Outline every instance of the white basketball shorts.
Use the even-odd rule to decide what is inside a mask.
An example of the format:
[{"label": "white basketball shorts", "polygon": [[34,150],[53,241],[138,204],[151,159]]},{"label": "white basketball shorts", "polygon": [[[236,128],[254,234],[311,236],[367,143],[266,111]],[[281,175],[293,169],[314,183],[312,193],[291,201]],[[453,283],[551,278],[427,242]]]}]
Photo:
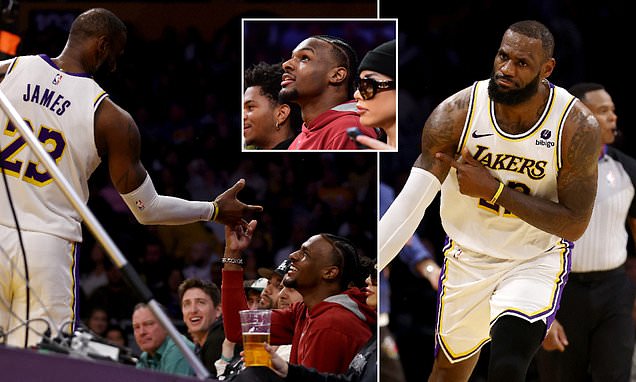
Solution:
[{"label": "white basketball shorts", "polygon": [[455,363],[469,358],[477,353],[490,339],[490,329],[497,319],[504,315],[513,315],[531,322],[542,320],[549,326],[554,319],[570,267],[571,242],[563,241],[548,251],[528,259],[502,259],[466,250],[449,238],[444,249],[445,258],[441,276],[438,297],[436,339],[436,354],[442,350],[450,362]]},{"label": "white basketball shorts", "polygon": [[[38,343],[47,327],[45,320],[49,323],[52,335],[56,335],[61,326],[63,331],[70,332],[74,326],[76,303],[76,243],[55,236],[33,231],[22,231],[22,240],[28,268],[28,295],[24,260],[17,232],[14,228],[10,228],[0,225],[0,326],[5,333],[10,332],[6,341],[9,346],[25,347],[25,336],[28,336],[27,347]],[[27,303],[29,308],[27,322]]]}]

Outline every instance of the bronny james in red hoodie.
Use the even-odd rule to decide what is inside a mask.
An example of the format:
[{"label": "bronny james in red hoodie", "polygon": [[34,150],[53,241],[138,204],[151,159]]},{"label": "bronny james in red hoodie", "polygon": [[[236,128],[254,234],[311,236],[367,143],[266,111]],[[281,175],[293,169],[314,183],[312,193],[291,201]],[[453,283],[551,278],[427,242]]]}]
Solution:
[{"label": "bronny james in red hoodie", "polygon": [[[311,237],[302,244],[301,248],[289,255],[291,266],[283,280],[283,285],[297,289],[303,296],[303,301],[295,303],[287,309],[273,309],[270,339],[272,345],[292,344],[289,362],[331,373],[344,373],[358,350],[367,342],[376,326],[376,313],[365,303],[366,295],[355,285],[362,283],[367,272],[360,265],[361,259],[353,246],[347,239],[329,234],[319,234]],[[238,311],[247,308],[243,284],[243,273],[241,265],[226,261],[223,269],[222,292],[222,306],[226,338],[233,342],[242,342]],[[224,259],[240,259],[242,250],[247,248],[257,221],[252,221],[245,232],[239,227],[235,231],[226,226],[225,235],[226,243]]]}]

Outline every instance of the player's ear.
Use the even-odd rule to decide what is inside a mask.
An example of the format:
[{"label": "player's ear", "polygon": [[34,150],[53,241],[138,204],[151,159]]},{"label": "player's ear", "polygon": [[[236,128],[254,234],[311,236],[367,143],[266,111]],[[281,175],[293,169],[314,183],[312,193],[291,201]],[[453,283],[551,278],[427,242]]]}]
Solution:
[{"label": "player's ear", "polygon": [[94,55],[96,62],[96,64],[99,68],[105,60],[108,55],[108,50],[110,46],[110,41],[107,36],[103,35],[96,38],[94,45]]},{"label": "player's ear", "polygon": [[104,55],[105,55],[108,50],[110,46],[110,40],[107,36],[103,35],[98,37],[97,36],[97,41],[96,43],[99,54]]},{"label": "player's ear", "polygon": [[554,58],[549,58],[542,66],[541,75],[540,73],[541,79],[545,79],[549,77],[553,71],[556,63]]},{"label": "player's ear", "polygon": [[275,115],[275,119],[276,121],[279,125],[284,123],[288,118],[290,114],[291,110],[290,106],[287,104],[281,104],[276,107],[274,115]]},{"label": "player's ear", "polygon": [[327,280],[334,280],[338,277],[340,273],[340,269],[337,266],[333,265],[332,266],[328,266],[324,268],[323,269],[323,278]]},{"label": "player's ear", "polygon": [[331,70],[330,75],[330,83],[334,85],[339,85],[344,82],[346,81],[348,75],[348,71],[345,67],[339,66]]}]

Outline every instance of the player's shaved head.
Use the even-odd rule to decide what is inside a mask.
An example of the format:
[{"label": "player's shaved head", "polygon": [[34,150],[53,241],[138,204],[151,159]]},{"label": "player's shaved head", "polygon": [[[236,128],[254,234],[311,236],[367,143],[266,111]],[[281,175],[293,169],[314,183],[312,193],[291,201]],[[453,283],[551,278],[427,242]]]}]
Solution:
[{"label": "player's shaved head", "polygon": [[108,10],[103,8],[93,8],[79,15],[74,21],[71,26],[69,37],[70,41],[81,40],[89,37],[102,36],[117,37],[127,34],[127,29],[125,25],[115,14]]}]

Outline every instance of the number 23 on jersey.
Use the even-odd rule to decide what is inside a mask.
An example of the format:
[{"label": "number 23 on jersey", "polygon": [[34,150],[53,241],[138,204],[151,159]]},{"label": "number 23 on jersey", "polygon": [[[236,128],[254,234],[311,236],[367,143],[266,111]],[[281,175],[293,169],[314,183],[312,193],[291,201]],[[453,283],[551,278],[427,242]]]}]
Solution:
[{"label": "number 23 on jersey", "polygon": [[[25,163],[17,158],[22,151],[27,148],[26,141],[19,133],[13,124],[9,121],[3,131],[3,135],[15,138],[5,146],[0,146],[0,166],[3,167],[8,175],[13,176],[40,187],[44,186],[52,182],[52,178],[48,172],[41,166],[39,161],[35,161],[29,160],[22,176],[22,170]],[[41,125],[37,135],[38,140],[42,143],[45,149],[57,164],[62,157],[66,146],[66,142],[62,132]],[[32,131],[33,127],[30,121],[24,120]]]}]

